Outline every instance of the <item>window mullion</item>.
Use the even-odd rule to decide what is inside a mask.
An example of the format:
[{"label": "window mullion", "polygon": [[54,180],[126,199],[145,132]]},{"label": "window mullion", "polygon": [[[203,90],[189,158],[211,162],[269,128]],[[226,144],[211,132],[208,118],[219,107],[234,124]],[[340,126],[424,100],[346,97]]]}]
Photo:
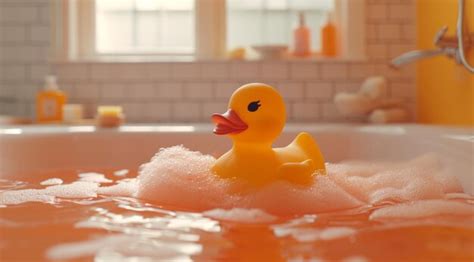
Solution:
[{"label": "window mullion", "polygon": [[77,57],[94,57],[96,54],[96,17],[95,13],[96,6],[95,1],[76,1],[74,2],[77,14],[74,18],[72,22],[75,26],[77,31],[78,44],[77,45]]},{"label": "window mullion", "polygon": [[133,27],[132,34],[132,46],[135,48],[139,47],[138,46],[138,13],[139,11],[137,10],[136,3],[132,11],[132,29]]},{"label": "window mullion", "polygon": [[195,33],[196,45],[196,58],[201,59],[211,59],[223,57],[225,53],[226,44],[226,5],[225,0],[195,0],[195,24],[196,28]]},{"label": "window mullion", "polygon": [[163,6],[160,6],[157,12],[158,16],[159,26],[160,33],[159,31],[159,37],[158,42],[160,46],[163,46],[165,42],[165,35],[166,33],[164,23],[164,10]]}]

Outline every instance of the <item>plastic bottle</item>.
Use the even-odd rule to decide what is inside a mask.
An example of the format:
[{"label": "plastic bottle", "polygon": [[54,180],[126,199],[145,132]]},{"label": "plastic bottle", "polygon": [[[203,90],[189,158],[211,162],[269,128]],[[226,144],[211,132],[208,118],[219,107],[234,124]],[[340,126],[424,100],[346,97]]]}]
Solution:
[{"label": "plastic bottle", "polygon": [[299,12],[299,24],[297,28],[295,28],[293,33],[294,35],[294,54],[295,56],[306,57],[311,55],[311,34],[310,29],[306,26],[305,17],[303,12]]},{"label": "plastic bottle", "polygon": [[67,99],[65,93],[59,90],[56,80],[55,76],[49,75],[45,77],[45,85],[44,89],[40,91],[37,95],[37,122],[42,123],[61,122],[63,117],[63,107]]},{"label": "plastic bottle", "polygon": [[327,21],[325,25],[321,28],[321,54],[324,56],[329,57],[333,57],[337,55],[336,29],[336,27],[334,23],[332,18],[332,14],[328,12],[327,15]]}]

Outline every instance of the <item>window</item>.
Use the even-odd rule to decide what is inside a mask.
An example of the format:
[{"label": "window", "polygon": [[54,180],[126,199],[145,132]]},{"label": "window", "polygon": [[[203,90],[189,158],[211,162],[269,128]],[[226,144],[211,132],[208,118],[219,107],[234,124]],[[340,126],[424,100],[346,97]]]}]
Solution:
[{"label": "window", "polygon": [[163,0],[96,0],[95,10],[96,32],[95,51],[99,54],[141,54],[145,53],[170,54],[193,54],[195,50],[194,23],[194,0],[179,0],[175,1]]},{"label": "window", "polygon": [[334,12],[341,37],[342,55],[346,57],[362,56],[364,44],[364,0],[65,0],[56,2],[55,23],[56,35],[54,41],[56,56],[67,59],[81,59],[106,57],[133,56],[142,59],[157,57],[174,60],[178,57],[184,57],[192,59],[211,59],[223,57],[227,50],[237,47],[260,45],[282,44],[292,46],[292,29],[296,26],[298,12],[304,12],[307,26],[311,28],[312,36],[312,49],[320,50],[320,27],[326,21],[327,13]]},{"label": "window", "polygon": [[334,0],[227,0],[227,12],[228,16],[227,25],[227,47],[232,48],[243,46],[277,44],[284,45],[292,43],[292,31],[296,25],[298,17],[298,12],[303,12],[306,19],[306,25],[312,30],[312,35],[311,43],[314,50],[320,50],[320,28],[326,20],[327,13],[333,11],[334,7]]}]

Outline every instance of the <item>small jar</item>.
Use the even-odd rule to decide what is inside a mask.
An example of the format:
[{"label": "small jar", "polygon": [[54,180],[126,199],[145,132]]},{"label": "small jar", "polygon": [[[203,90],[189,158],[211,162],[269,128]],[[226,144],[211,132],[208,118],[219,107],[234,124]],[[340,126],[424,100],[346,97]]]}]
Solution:
[{"label": "small jar", "polygon": [[83,106],[79,104],[65,104],[63,107],[63,122],[67,124],[73,124],[81,122],[83,118]]},{"label": "small jar", "polygon": [[120,106],[99,106],[97,110],[97,117],[96,115],[97,125],[100,127],[105,127],[110,128],[117,127],[123,124],[125,118],[123,113],[122,112],[122,107]]}]

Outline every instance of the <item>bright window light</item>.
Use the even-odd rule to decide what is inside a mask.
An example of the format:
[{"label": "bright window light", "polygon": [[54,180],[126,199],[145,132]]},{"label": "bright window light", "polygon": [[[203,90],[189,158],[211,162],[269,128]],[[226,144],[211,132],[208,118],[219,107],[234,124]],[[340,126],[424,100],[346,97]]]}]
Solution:
[{"label": "bright window light", "polygon": [[327,19],[327,13],[334,10],[334,0],[227,0],[227,44],[228,48],[240,47],[258,45],[289,45],[292,41],[292,31],[296,27],[298,19],[298,12],[303,11],[306,18],[306,24],[311,30],[312,36],[311,43],[314,50],[320,50],[320,29]]},{"label": "bright window light", "polygon": [[195,53],[195,28],[194,24],[195,6],[194,0],[96,0],[95,16],[96,18],[96,34],[95,51],[99,54],[148,54],[190,55]]}]

